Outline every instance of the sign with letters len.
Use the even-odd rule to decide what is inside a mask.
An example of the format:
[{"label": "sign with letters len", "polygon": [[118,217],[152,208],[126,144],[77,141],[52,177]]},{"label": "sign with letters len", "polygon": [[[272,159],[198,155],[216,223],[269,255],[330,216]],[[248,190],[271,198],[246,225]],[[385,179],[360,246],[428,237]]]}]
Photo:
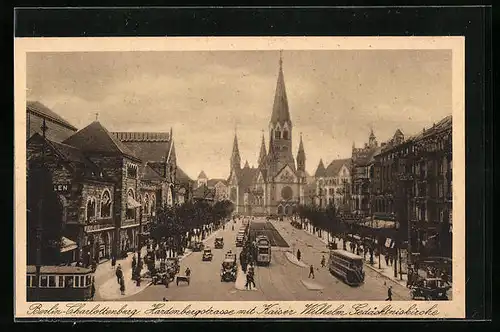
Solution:
[{"label": "sign with letters len", "polygon": [[71,184],[69,183],[60,183],[58,184],[53,184],[53,190],[56,192],[68,192],[70,190],[71,186]]}]

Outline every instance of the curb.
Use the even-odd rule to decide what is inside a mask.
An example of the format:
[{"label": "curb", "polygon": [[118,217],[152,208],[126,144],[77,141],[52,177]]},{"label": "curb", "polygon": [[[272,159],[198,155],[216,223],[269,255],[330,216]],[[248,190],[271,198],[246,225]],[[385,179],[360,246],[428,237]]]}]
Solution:
[{"label": "curb", "polygon": [[371,265],[368,263],[366,261],[364,265],[384,278],[389,280],[393,282],[402,286],[406,287],[406,285],[404,282],[404,280],[395,279],[394,277],[390,277],[382,273],[379,269]]},{"label": "curb", "polygon": [[285,251],[285,255],[289,262],[299,267],[303,268],[307,268],[308,267],[305,263],[298,261],[296,261],[291,259],[290,256],[294,257],[293,254],[287,251],[286,253]]}]

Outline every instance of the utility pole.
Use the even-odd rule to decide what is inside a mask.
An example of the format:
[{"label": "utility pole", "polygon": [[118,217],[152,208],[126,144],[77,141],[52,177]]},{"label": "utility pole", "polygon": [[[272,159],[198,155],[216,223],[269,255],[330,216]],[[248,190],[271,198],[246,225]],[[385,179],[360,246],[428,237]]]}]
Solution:
[{"label": "utility pole", "polygon": [[[40,276],[42,261],[42,245],[43,223],[43,206],[44,201],[43,196],[44,192],[43,183],[39,183],[40,187],[38,188],[39,192],[39,200],[37,205],[38,209],[37,225],[36,232],[37,243],[36,262],[36,285],[37,289],[36,294],[36,300],[40,301]],[[46,132],[48,128],[46,124],[46,121],[44,117],[41,129],[43,138],[41,159],[40,168],[38,171],[42,176],[41,168],[44,167],[45,161],[45,154]]]}]

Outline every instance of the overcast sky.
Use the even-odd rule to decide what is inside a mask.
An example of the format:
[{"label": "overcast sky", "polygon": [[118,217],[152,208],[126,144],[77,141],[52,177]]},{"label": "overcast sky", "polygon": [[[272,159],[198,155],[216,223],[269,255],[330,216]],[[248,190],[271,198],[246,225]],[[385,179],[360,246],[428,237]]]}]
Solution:
[{"label": "overcast sky", "polygon": [[[209,178],[227,177],[235,127],[237,126],[242,163],[246,161],[256,166],[263,129],[266,131],[266,142],[278,72],[279,51],[246,51],[176,52],[144,52],[32,53],[27,56],[27,100],[38,100],[80,129],[95,120],[95,112],[99,113],[99,121],[111,131],[168,131],[173,128],[179,165],[194,179],[203,168]],[[283,52],[283,69],[293,127],[293,152],[296,157],[300,133],[303,133],[307,170],[313,174],[321,157],[327,165],[332,159],[349,158],[353,141],[359,147],[367,141],[371,126],[379,142],[389,139],[398,127],[406,135],[411,135],[452,113],[451,86],[451,51],[385,50],[289,51]]]}]

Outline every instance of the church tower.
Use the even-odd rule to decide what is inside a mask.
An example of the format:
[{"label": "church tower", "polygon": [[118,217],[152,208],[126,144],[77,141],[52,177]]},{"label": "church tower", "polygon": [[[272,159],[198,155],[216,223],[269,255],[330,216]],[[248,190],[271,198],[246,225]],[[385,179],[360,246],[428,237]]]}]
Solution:
[{"label": "church tower", "polygon": [[306,159],[305,152],[302,139],[302,133],[300,136],[299,151],[298,149],[297,160],[297,170],[300,171],[305,172],[305,165]]},{"label": "church tower", "polygon": [[241,159],[239,151],[237,135],[235,131],[234,141],[233,144],[233,148],[231,157],[230,162],[230,169],[231,171],[237,169],[235,170],[240,170],[241,168]]},{"label": "church tower", "polygon": [[369,146],[370,148],[377,147],[378,145],[378,143],[374,134],[373,130],[372,128],[370,133],[369,140]]},{"label": "church tower", "polygon": [[269,126],[270,144],[270,150],[274,152],[276,156],[275,164],[273,168],[278,171],[287,164],[295,171],[295,162],[292,153],[292,124],[290,116],[288,103],[285,86],[283,71],[283,65],[281,53],[280,54],[278,78],[276,88],[272,114]]}]

